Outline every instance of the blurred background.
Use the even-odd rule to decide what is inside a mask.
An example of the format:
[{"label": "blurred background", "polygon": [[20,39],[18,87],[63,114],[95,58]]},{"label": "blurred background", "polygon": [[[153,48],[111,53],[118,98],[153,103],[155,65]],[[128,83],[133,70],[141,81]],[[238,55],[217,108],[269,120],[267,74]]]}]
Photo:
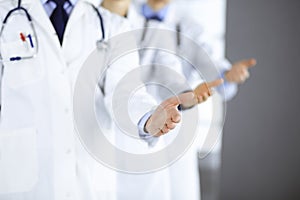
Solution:
[{"label": "blurred background", "polygon": [[274,200],[278,199],[295,200],[300,200],[300,91],[299,87],[300,65],[300,0],[294,0],[180,0],[173,0],[181,12],[177,15],[189,15],[204,26],[206,32],[216,41],[215,46],[218,50],[220,55],[224,54],[232,62],[245,58],[253,57],[257,59],[258,65],[251,70],[251,77],[245,84],[241,86],[238,95],[232,100],[227,103],[226,119],[222,137],[213,152],[203,159],[199,159],[199,167],[201,179],[201,192],[202,200],[213,200],[217,199],[226,200],[232,199],[247,200]]},{"label": "blurred background", "polygon": [[241,86],[238,96],[227,104],[227,116],[223,134],[223,142],[221,178],[221,199],[296,199],[300,199],[300,92],[298,80],[300,73],[300,1],[294,0],[250,0],[227,0],[226,56],[232,61],[251,56],[257,58],[259,64],[252,71],[252,76],[248,83]]},{"label": "blurred background", "polygon": [[206,29],[217,42],[216,46],[221,54],[225,54],[228,59],[233,62],[244,58],[255,57],[258,62],[257,66],[251,70],[251,77],[246,84],[242,85],[238,94],[234,99],[227,103],[227,115],[222,138],[216,148],[204,159],[199,159],[199,165],[201,180],[202,200],[222,199],[257,200],[281,199],[294,200],[300,200],[300,92],[298,80],[300,73],[300,0],[294,0],[215,0],[177,0],[176,4],[184,14],[188,10],[193,18],[203,24]]}]

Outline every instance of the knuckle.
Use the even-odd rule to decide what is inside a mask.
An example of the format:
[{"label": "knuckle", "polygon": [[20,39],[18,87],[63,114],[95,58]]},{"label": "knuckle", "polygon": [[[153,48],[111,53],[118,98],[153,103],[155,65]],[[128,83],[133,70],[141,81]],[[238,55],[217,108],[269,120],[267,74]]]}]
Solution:
[{"label": "knuckle", "polygon": [[175,128],[176,126],[176,124],[172,123],[168,124],[167,123],[167,128],[171,129],[171,130]]}]

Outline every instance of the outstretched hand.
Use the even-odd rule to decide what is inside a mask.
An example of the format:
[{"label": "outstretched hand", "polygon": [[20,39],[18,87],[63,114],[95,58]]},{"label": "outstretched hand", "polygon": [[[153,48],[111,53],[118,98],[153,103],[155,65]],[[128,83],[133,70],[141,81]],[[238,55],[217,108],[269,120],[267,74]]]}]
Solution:
[{"label": "outstretched hand", "polygon": [[187,92],[189,93],[184,93],[177,96],[172,97],[162,102],[157,108],[152,115],[148,120],[145,126],[145,131],[149,133],[153,136],[158,137],[167,133],[171,130],[175,128],[177,124],[181,121],[181,115],[178,109],[177,110],[178,106],[179,105],[183,102],[193,98],[193,93]]},{"label": "outstretched hand", "polygon": [[193,98],[188,98],[182,99],[185,101],[182,101],[181,106],[184,108],[189,108],[201,103],[205,102],[209,97],[213,95],[213,91],[212,89],[219,86],[223,83],[223,79],[218,79],[213,81],[206,83],[208,82],[205,82],[197,86],[191,93],[190,97],[192,97]]},{"label": "outstretched hand", "polygon": [[234,63],[236,64],[233,64],[231,69],[225,73],[225,77],[226,81],[240,84],[245,82],[250,76],[249,70],[250,68],[255,66],[256,64],[256,60],[254,59],[246,59],[248,60],[244,60]]},{"label": "outstretched hand", "polygon": [[220,85],[223,83],[223,79],[218,79],[208,83],[203,83],[198,86],[194,91],[183,93],[177,96],[172,97],[162,102],[157,108],[148,120],[145,126],[145,131],[149,133],[153,136],[158,137],[165,134],[174,129],[181,120],[181,115],[178,109],[178,105],[185,107],[191,107],[207,100],[212,94],[212,88]]}]

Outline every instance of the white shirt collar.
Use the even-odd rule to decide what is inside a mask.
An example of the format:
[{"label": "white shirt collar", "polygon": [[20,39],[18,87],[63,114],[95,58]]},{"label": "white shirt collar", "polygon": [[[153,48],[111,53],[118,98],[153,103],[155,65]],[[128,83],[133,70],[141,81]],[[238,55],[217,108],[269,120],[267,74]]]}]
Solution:
[{"label": "white shirt collar", "polygon": [[[73,7],[77,2],[78,0],[69,0]],[[41,2],[43,5],[47,3],[48,0],[41,0]]]}]

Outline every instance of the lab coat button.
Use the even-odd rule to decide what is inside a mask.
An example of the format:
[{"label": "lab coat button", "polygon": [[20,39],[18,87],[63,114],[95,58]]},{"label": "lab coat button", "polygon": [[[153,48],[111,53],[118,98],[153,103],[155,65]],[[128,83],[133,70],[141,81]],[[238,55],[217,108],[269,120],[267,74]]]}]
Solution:
[{"label": "lab coat button", "polygon": [[71,149],[67,149],[66,152],[66,154],[70,154],[72,152]]},{"label": "lab coat button", "polygon": [[64,113],[69,113],[69,109],[67,108],[66,107],[64,111],[66,112]]},{"label": "lab coat button", "polygon": [[71,193],[67,192],[66,194],[66,198],[68,198],[68,200],[71,196]]}]

